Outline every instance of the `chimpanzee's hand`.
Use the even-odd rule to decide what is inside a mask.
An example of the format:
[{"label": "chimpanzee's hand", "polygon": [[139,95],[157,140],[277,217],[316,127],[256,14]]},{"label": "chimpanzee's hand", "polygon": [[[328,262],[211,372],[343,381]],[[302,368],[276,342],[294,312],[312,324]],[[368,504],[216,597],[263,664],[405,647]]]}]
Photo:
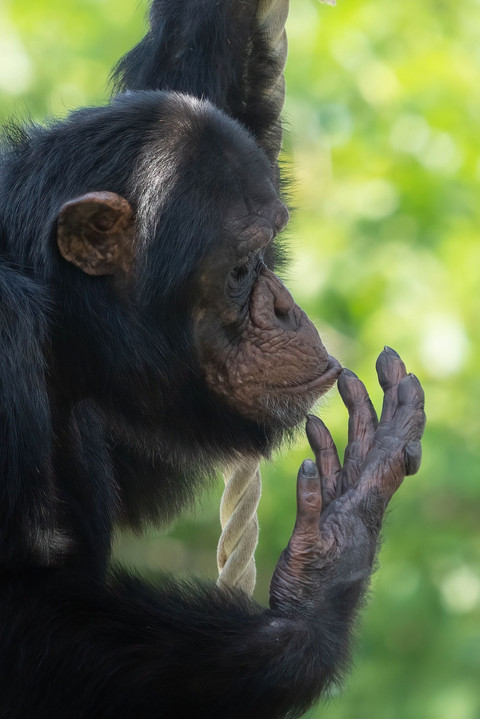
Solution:
[{"label": "chimpanzee's hand", "polygon": [[379,424],[373,406],[363,384],[351,371],[344,369],[338,381],[338,388],[349,413],[349,437],[342,469],[331,435],[321,420],[312,416],[307,421],[306,432],[317,463],[305,459],[300,469],[297,482],[297,517],[293,534],[277,565],[270,588],[270,608],[282,611],[323,612],[326,591],[331,587],[361,584],[370,574],[383,515],[388,502],[406,475],[415,473],[420,466],[421,454],[420,442],[425,423],[423,390],[416,377],[406,372],[403,362],[394,350],[386,347],[377,360],[377,374],[384,393],[382,414]]}]

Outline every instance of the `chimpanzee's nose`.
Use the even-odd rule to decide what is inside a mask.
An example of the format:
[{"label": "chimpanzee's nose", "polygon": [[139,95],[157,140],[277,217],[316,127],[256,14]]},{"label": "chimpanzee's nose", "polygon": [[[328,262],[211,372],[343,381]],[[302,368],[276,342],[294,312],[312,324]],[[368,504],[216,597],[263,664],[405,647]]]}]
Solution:
[{"label": "chimpanzee's nose", "polygon": [[289,220],[289,213],[287,207],[283,203],[279,203],[276,208],[275,215],[273,222],[276,232],[279,232],[285,227]]},{"label": "chimpanzee's nose", "polygon": [[268,285],[273,298],[273,306],[275,314],[278,318],[283,318],[290,314],[295,306],[295,302],[292,296],[288,290],[278,277],[270,270],[264,266],[262,273],[267,279]]}]

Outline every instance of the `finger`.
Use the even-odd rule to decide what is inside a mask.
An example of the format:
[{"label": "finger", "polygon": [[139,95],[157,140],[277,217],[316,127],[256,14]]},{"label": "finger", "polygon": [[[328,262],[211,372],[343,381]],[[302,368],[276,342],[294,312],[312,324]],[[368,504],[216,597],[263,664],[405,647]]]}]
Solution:
[{"label": "finger", "polygon": [[398,384],[406,374],[406,369],[404,364],[397,352],[389,347],[385,347],[383,351],[379,356],[377,360],[376,367],[379,382],[384,392],[384,397],[381,418],[381,423],[390,421],[394,414],[396,409],[398,400],[397,393]]},{"label": "finger", "polygon": [[340,476],[341,468],[336,448],[330,433],[322,421],[313,415],[309,415],[306,426],[307,437],[315,457],[321,483],[323,503],[323,511],[336,498],[340,483],[338,480]]},{"label": "finger", "polygon": [[396,434],[403,441],[405,446],[412,441],[419,441],[423,435],[426,419],[424,409],[424,393],[420,383],[416,376],[412,374],[408,374],[401,381],[398,386],[398,405],[387,432],[390,434]]},{"label": "finger", "polygon": [[414,410],[420,410],[424,412],[425,398],[423,389],[417,377],[413,373],[409,373],[400,381],[398,388],[398,408],[405,407]]},{"label": "finger", "polygon": [[297,513],[295,527],[295,531],[315,537],[318,535],[319,527],[319,520],[322,509],[322,494],[320,477],[315,463],[311,459],[306,459],[302,464],[299,471],[297,479]]},{"label": "finger", "polygon": [[342,474],[342,492],[346,491],[355,484],[368,453],[372,445],[374,436],[378,423],[377,415],[364,385],[352,371],[344,369],[338,381],[339,392],[349,412],[349,420],[348,443],[345,453]]},{"label": "finger", "polygon": [[418,379],[413,374],[409,374],[400,383],[398,389],[398,407],[393,420],[394,425],[400,424],[409,440],[404,449],[405,472],[408,476],[414,474],[419,470],[422,456],[421,439],[425,427],[426,419],[424,408],[424,392]]},{"label": "finger", "polygon": [[412,373],[402,379],[398,386],[398,406],[392,420],[386,424],[380,424],[375,436],[375,445],[368,455],[366,463],[357,485],[362,490],[372,490],[388,500],[400,485],[404,477],[418,470],[421,457],[421,449],[420,442],[424,429],[426,419],[424,409],[424,393],[419,381]]}]

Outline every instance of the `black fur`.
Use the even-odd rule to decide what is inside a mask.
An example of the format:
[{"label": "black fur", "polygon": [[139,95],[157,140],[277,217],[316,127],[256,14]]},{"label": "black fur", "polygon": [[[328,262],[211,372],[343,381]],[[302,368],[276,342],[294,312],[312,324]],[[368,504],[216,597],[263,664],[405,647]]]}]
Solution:
[{"label": "black fur", "polygon": [[[278,616],[235,593],[165,579],[157,590],[127,576],[107,574],[112,528],[117,521],[139,526],[145,521],[166,521],[188,502],[219,460],[240,453],[267,452],[281,438],[280,430],[244,419],[208,391],[196,364],[189,313],[195,294],[195,268],[221,246],[222,213],[229,198],[236,194],[236,164],[245,172],[270,174],[275,185],[281,127],[265,93],[270,76],[279,70],[255,24],[256,1],[155,0],[151,14],[152,26],[144,40],[122,60],[117,71],[118,96],[107,107],[83,109],[48,127],[10,128],[0,155],[0,712],[2,719],[128,717],[269,718],[298,716],[338,675],[346,661],[349,631],[358,597],[334,579],[324,589],[326,603],[320,617]],[[87,276],[61,258],[56,243],[56,218],[64,202],[88,192],[109,190],[127,198],[136,214],[140,282],[133,295],[114,288],[108,278]]]},{"label": "black fur", "polygon": [[278,112],[268,92],[272,79],[281,72],[277,59],[269,50],[268,43],[256,21],[256,11],[260,3],[256,0],[209,2],[202,0],[155,0],[150,13],[151,28],[142,41],[119,62],[113,74],[114,86],[117,90],[174,90],[205,98],[229,115],[236,118],[254,135],[273,163],[277,160],[282,134]]}]

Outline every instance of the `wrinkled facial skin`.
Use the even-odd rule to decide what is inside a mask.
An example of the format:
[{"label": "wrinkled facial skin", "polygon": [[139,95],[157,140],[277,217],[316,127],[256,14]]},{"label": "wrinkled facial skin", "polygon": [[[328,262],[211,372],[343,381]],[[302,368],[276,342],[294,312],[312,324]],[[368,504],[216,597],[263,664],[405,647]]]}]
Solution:
[{"label": "wrinkled facial skin", "polygon": [[227,249],[219,253],[216,261],[208,260],[200,277],[199,300],[195,314],[195,342],[208,387],[245,417],[260,422],[277,423],[284,427],[291,427],[301,421],[314,402],[333,385],[340,371],[340,364],[328,354],[314,326],[275,274],[264,265],[263,256],[265,248],[289,218],[286,209],[275,196],[257,212],[239,222],[236,216],[229,223],[230,235]]}]

